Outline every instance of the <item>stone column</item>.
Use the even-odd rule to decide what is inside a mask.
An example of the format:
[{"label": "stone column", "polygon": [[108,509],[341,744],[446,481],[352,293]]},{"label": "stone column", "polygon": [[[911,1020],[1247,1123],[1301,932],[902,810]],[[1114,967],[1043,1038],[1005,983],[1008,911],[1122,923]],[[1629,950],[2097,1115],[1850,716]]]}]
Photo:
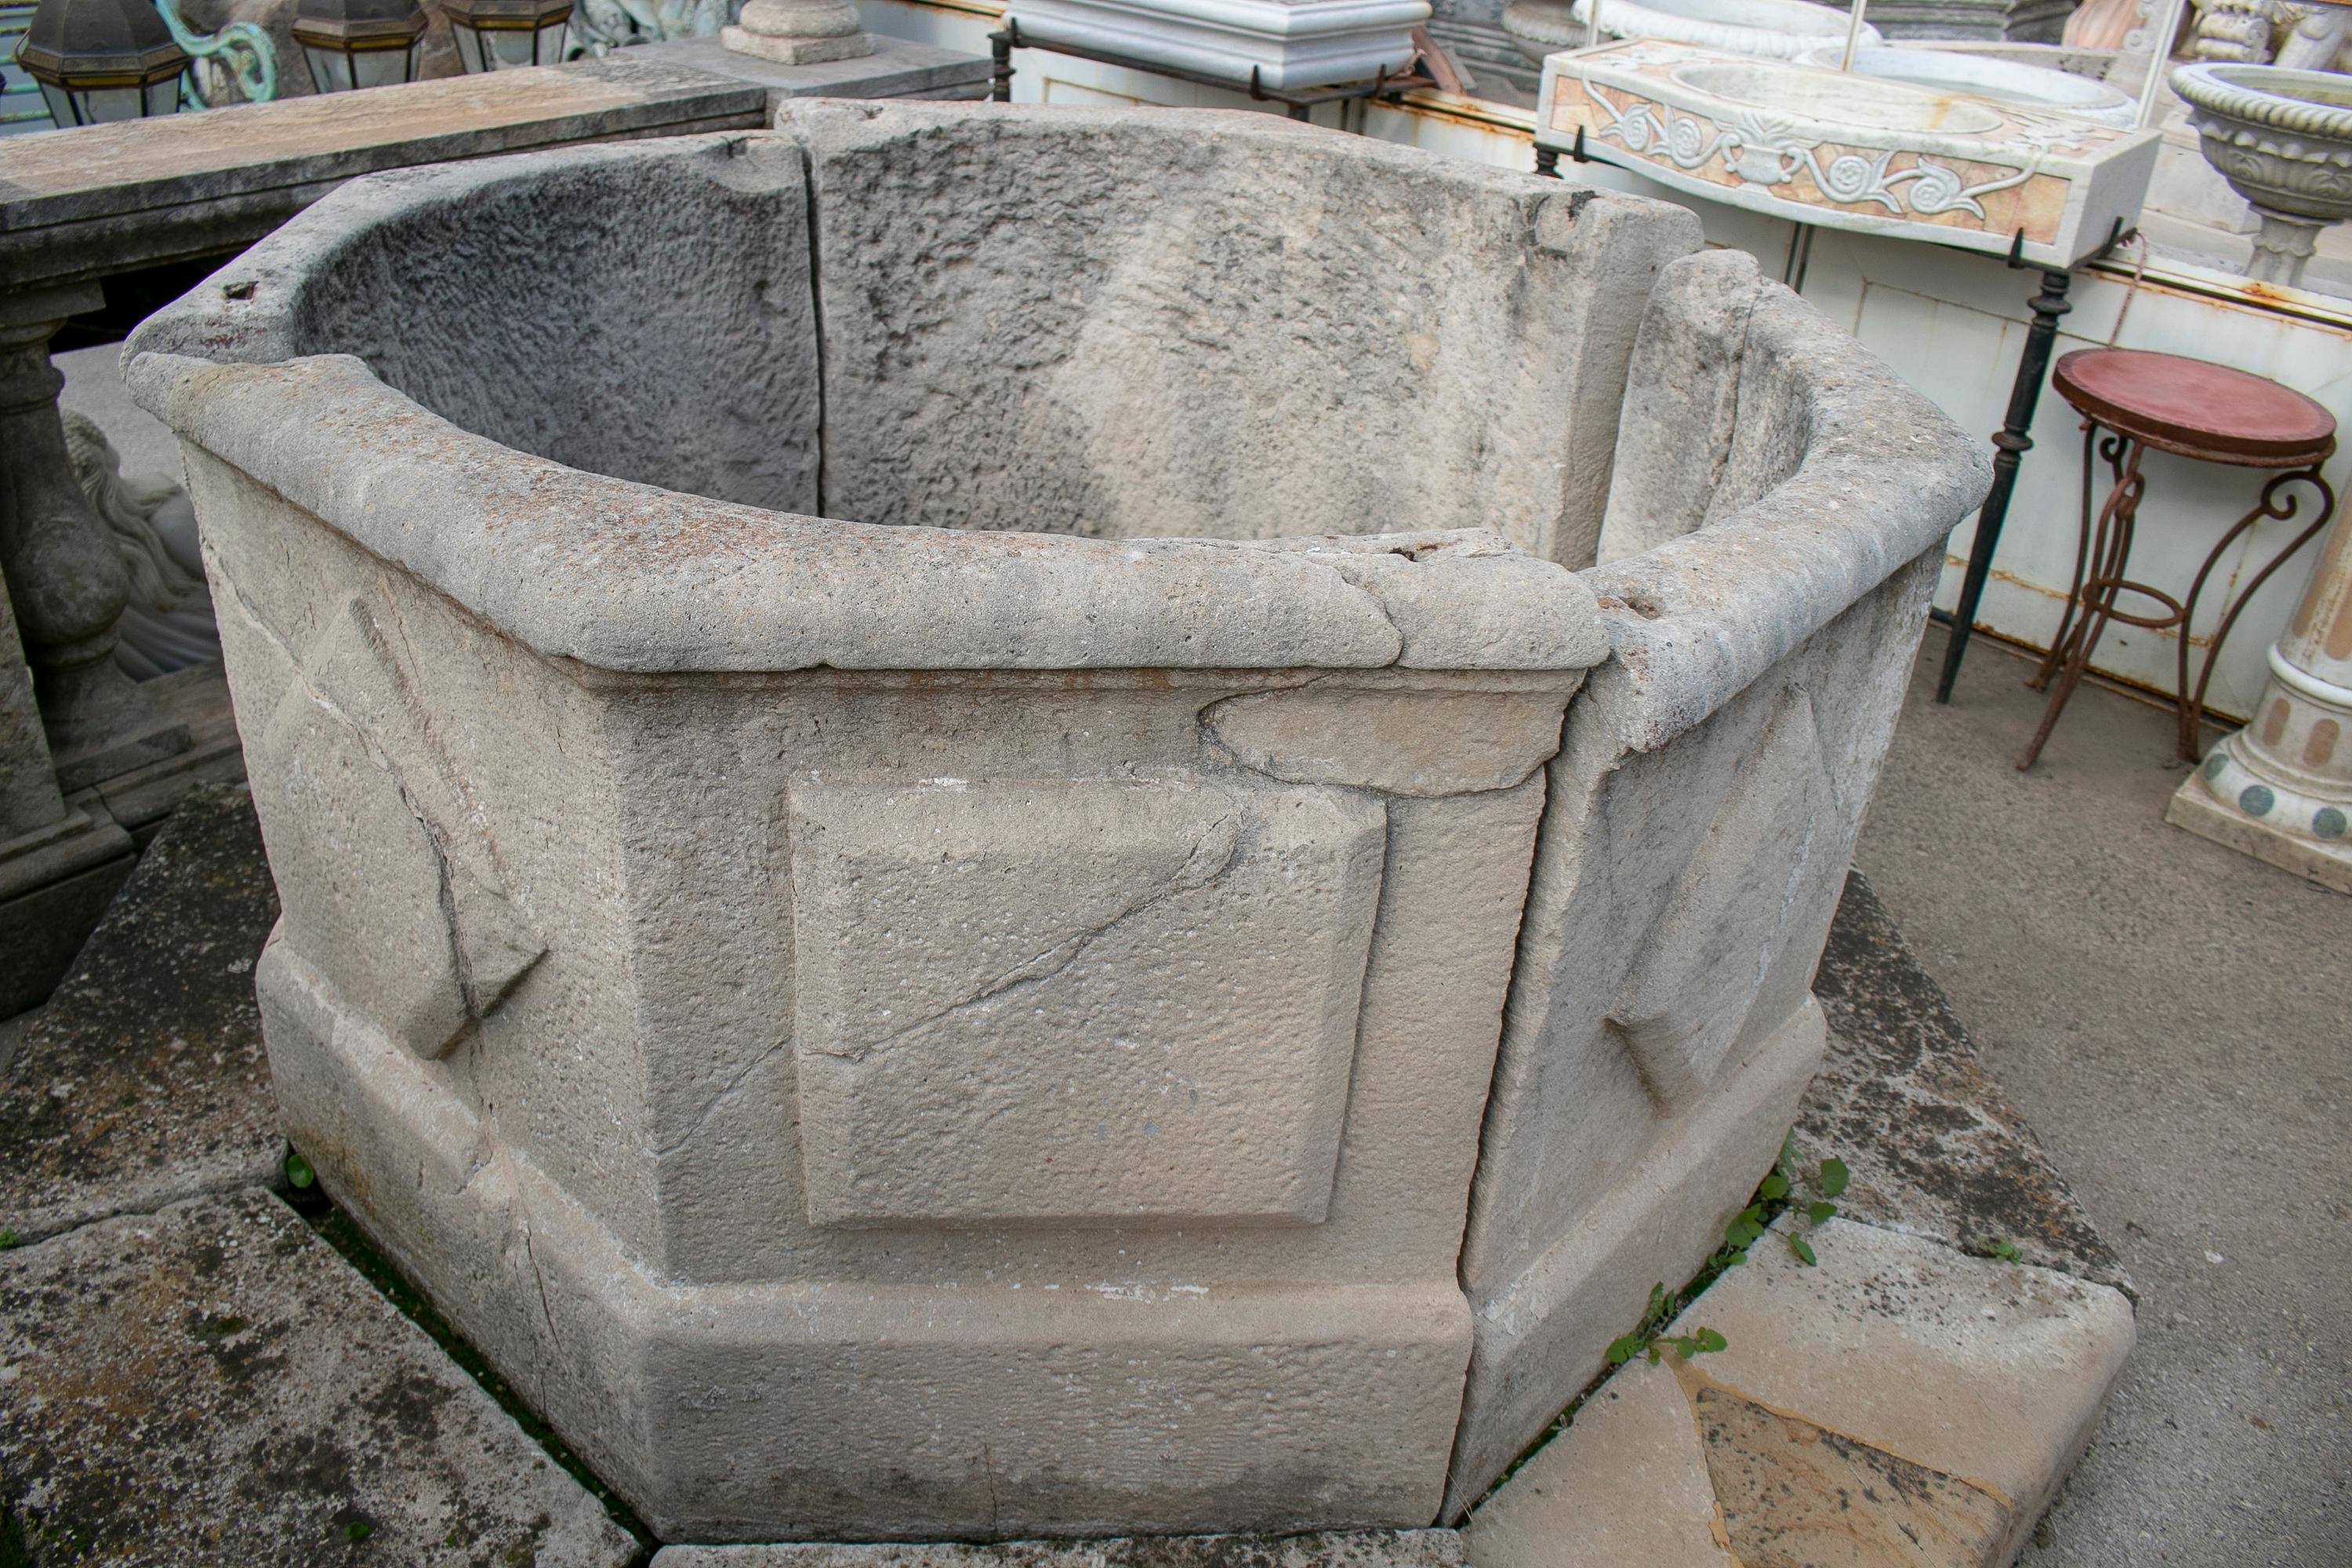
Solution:
[{"label": "stone column", "polygon": [[129,596],[129,576],[113,541],[74,479],[56,398],[63,378],[49,361],[47,343],[67,317],[100,302],[95,285],[0,294],[0,561],[60,787],[68,793],[188,748],[187,727],[160,716],[140,687],[112,663],[117,623]]},{"label": "stone column", "polygon": [[873,40],[865,33],[854,0],[746,0],[739,24],[721,27],[721,42],[727,49],[788,65],[803,65],[865,57],[874,51]]},{"label": "stone column", "polygon": [[2339,512],[2314,567],[2314,575],[2297,610],[2269,655],[2270,677],[2251,724],[2220,742],[2175,796],[2166,820],[2346,893],[2352,893],[2352,505]]}]

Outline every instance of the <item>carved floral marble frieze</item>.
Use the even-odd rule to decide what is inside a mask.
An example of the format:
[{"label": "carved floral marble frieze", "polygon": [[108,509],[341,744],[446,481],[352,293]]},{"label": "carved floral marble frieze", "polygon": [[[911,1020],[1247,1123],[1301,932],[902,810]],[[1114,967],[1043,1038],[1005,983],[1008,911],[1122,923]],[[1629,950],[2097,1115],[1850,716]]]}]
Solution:
[{"label": "carved floral marble frieze", "polygon": [[1552,56],[1546,64],[1538,145],[1615,163],[1685,193],[1801,221],[2000,252],[2017,245],[2026,261],[2065,266],[2098,250],[2116,226],[2137,217],[2156,153],[2156,136],[2026,105],[1654,40],[1638,40]]}]

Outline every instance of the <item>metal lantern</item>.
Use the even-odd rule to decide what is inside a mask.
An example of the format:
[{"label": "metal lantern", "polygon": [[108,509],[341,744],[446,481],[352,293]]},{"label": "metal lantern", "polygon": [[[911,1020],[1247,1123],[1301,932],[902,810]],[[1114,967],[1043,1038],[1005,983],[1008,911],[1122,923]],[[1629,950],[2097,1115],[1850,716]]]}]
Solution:
[{"label": "metal lantern", "polygon": [[573,0],[445,0],[443,7],[464,68],[468,73],[511,67],[556,64],[562,60]]},{"label": "metal lantern", "polygon": [[172,113],[179,108],[182,76],[190,60],[149,0],[40,0],[16,51],[16,61],[40,87],[55,125],[63,128]]},{"label": "metal lantern", "polygon": [[415,79],[427,17],[416,0],[301,0],[290,25],[290,32],[304,50],[315,87],[322,93],[403,83]]}]

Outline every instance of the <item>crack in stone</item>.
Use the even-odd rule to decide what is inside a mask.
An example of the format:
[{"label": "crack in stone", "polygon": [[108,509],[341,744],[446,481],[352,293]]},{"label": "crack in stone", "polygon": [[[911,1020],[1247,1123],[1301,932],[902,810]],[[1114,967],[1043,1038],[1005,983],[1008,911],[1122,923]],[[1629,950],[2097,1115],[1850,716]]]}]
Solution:
[{"label": "crack in stone", "polygon": [[785,1049],[786,1042],[780,1042],[743,1067],[717,1092],[709,1098],[697,1113],[684,1132],[669,1143],[656,1148],[653,1156],[656,1161],[667,1160],[683,1149],[698,1132],[720,1103],[735,1094],[758,1069],[772,1060]]},{"label": "crack in stone", "polygon": [[[840,1060],[857,1063],[875,1051],[961,1012],[1045,983],[1067,968],[1096,942],[1123,923],[1181,894],[1212,884],[1226,874],[1240,856],[1241,837],[1237,833],[1226,840],[1223,855],[1211,865],[1203,855],[1207,843],[1196,844],[1172,878],[1157,890],[1133,901],[1097,924],[1078,930],[1045,951],[1001,973],[972,994],[868,1042],[807,1043],[806,1049]],[[1230,818],[1230,814],[1209,822],[1204,837],[1213,838]]]}]

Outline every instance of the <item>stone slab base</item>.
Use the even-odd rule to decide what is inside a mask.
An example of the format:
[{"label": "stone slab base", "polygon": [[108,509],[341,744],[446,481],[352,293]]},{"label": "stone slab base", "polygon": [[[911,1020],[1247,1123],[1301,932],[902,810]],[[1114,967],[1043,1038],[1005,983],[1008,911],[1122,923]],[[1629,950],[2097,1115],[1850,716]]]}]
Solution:
[{"label": "stone slab base", "polygon": [[732,52],[786,66],[812,65],[863,58],[873,53],[873,42],[863,33],[834,37],[799,37],[771,36],[731,25],[722,27],[719,35],[723,47]]},{"label": "stone slab base", "polygon": [[[967,1535],[975,1515],[1012,1536],[1093,1536],[1118,1524],[1176,1534],[1222,1525],[1285,1534],[1337,1522],[1412,1527],[1433,1521],[1471,1335],[1468,1309],[1452,1276],[1361,1286],[1317,1282],[1153,1297],[1145,1314],[1129,1289],[1051,1292],[955,1279],[890,1287],[815,1280],[676,1286],[648,1274],[602,1226],[432,1077],[432,1068],[342,1004],[317,971],[273,940],[256,969],[271,1075],[289,1133],[332,1195],[367,1192],[369,1233],[659,1537],[671,1540],[814,1539],[873,1533],[873,1519],[892,1518],[901,1540]],[[1202,1466],[1172,1483],[1164,1479],[1171,1407],[1154,1390],[1173,1374],[1207,1392],[1174,1413]],[[780,1431],[808,1418],[830,1422],[823,1488],[793,1476]],[[853,1404],[813,1405],[811,1391],[858,1391]],[[916,1474],[905,1456],[927,1451],[937,1474]]]},{"label": "stone slab base", "polygon": [[1969,1252],[1994,1237],[2017,1246],[2022,1260],[2135,1294],[2128,1276],[2037,1142],[2020,1110],[1986,1069],[1940,985],[1921,968],[1899,929],[1860,871],[1850,875],[1815,978],[1815,994],[1828,1017],[1832,1044],[1801,1105],[1794,1131],[1801,1166],[1834,1155],[1847,1163],[1853,1180],[1838,1201],[1843,1214]]},{"label": "stone slab base", "polygon": [[2119,1291],[2050,1270],[1967,1257],[1927,1240],[1836,1218],[1811,1232],[1820,1265],[1808,1268],[1773,1236],[1695,1303],[1679,1326],[1715,1328],[1729,1348],[1687,1360],[1631,1363],[1582,1405],[1571,1425],[1483,1503],[1465,1529],[1473,1568],[1729,1568],[1766,1563],[1908,1563],[1919,1568],[1997,1568],[2011,1562],[2088,1439],[2134,1337],[2131,1307]]},{"label": "stone slab base", "polygon": [[241,785],[225,785],[191,795],[142,858],[48,1005],[33,1017],[0,1091],[0,1225],[26,1241],[124,1213],[142,1212],[200,1193],[273,1181],[284,1142],[268,1085],[253,984],[253,963],[278,910],[249,799]]},{"label": "stone slab base", "polygon": [[70,818],[12,846],[0,843],[0,1017],[7,1017],[37,1005],[49,995],[136,862],[132,840],[94,798],[78,802]]},{"label": "stone slab base", "polygon": [[2199,773],[2192,772],[2175,794],[2164,817],[2168,823],[2342,893],[2352,894],[2352,841],[2334,850],[2252,818],[2215,799]]},{"label": "stone slab base", "polygon": [[186,748],[158,758],[133,752],[131,766],[71,796],[68,818],[0,846],[0,1017],[10,1016],[43,1003],[65,974],[135,864],[135,851],[145,847],[183,797],[203,784],[241,781],[245,766],[222,670],[216,663],[175,672],[142,685],[162,719],[191,738]]},{"label": "stone slab base", "polygon": [[1460,1568],[1464,1559],[1460,1535],[1451,1530],[1317,1531],[1293,1536],[1204,1535],[1110,1538],[1078,1542],[1028,1541],[990,1543],[873,1544],[810,1543],[737,1546],[670,1545],[655,1555],[652,1568]]},{"label": "stone slab base", "polygon": [[1639,1316],[1653,1284],[1678,1285],[1697,1271],[1775,1156],[1801,1095],[1822,1058],[1825,1031],[1822,1009],[1810,1000],[1680,1122],[1545,1258],[1525,1271],[1480,1321],[1475,1352],[1486,1376],[1472,1380],[1454,1450],[1442,1520],[1455,1522],[1516,1458],[1528,1433],[1539,1431],[1584,1384],[1606,1369],[1606,1346]]},{"label": "stone slab base", "polygon": [[114,1219],[0,1255],[0,1496],[26,1543],[12,1562],[156,1565],[198,1563],[538,1564],[538,1568],[621,1568],[639,1547],[415,1326],[404,1318],[295,1215],[265,1192],[247,1189]]},{"label": "stone slab base", "polygon": [[760,87],[768,91],[770,110],[785,100],[804,97],[963,100],[984,100],[991,87],[991,61],[982,57],[877,35],[867,35],[872,50],[861,56],[821,62],[789,64],[731,50],[716,37],[686,37],[637,47],[639,53]]}]

